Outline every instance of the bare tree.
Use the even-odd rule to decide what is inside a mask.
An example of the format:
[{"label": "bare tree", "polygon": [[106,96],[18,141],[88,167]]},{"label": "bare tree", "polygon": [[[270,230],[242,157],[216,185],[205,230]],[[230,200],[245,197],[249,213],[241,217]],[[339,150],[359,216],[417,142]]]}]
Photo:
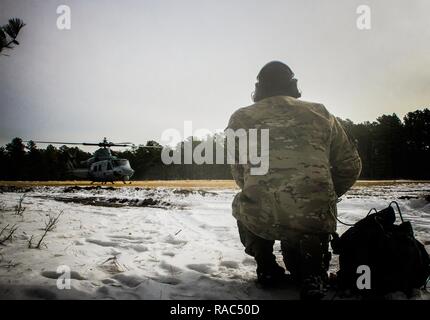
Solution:
[{"label": "bare tree", "polygon": [[26,194],[24,194],[18,199],[18,203],[15,207],[15,214],[19,216],[23,217],[23,214],[26,209],[27,208],[23,207],[23,202],[26,196]]},{"label": "bare tree", "polygon": [[[3,245],[6,241],[10,240],[11,242],[13,235],[18,228],[16,225],[14,225],[8,229],[9,225],[8,223],[1,231],[0,229],[0,245]],[[4,237],[3,234],[3,233],[5,233]]]},{"label": "bare tree", "polygon": [[63,213],[63,211],[61,211],[57,216],[49,215],[48,219],[49,220],[45,222],[45,226],[44,230],[48,232],[53,230],[56,226],[60,217]]},{"label": "bare tree", "polygon": [[40,249],[42,245],[46,247],[46,244],[42,242],[46,236],[48,232],[48,230],[45,230],[45,231],[39,240],[36,245],[33,245],[32,241],[33,241],[34,236],[32,235],[29,240],[28,243],[28,248],[33,249]]},{"label": "bare tree", "polygon": [[58,223],[59,219],[63,213],[63,211],[61,211],[57,216],[49,215],[49,217],[47,221],[45,221],[44,233],[42,235],[37,243],[38,244],[33,245],[33,241],[34,237],[33,234],[30,238],[28,242],[28,248],[40,249],[43,246],[47,247],[46,246],[46,245],[43,241],[45,237],[46,237],[48,232],[52,231],[56,226]]}]

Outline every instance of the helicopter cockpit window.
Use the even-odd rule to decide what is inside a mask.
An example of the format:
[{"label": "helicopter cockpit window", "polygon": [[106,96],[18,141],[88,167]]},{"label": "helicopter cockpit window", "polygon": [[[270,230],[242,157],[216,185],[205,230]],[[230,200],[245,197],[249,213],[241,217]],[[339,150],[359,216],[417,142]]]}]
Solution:
[{"label": "helicopter cockpit window", "polygon": [[118,159],[120,160],[116,160],[112,161],[114,162],[114,166],[116,167],[119,166],[123,166],[128,164],[128,160],[124,159]]}]

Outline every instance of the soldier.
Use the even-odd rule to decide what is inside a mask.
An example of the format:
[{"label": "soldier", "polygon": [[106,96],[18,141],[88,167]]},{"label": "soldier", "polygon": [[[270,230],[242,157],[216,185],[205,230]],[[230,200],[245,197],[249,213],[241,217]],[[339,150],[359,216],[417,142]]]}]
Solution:
[{"label": "soldier", "polygon": [[285,270],[277,264],[273,251],[274,240],[281,240],[281,247],[285,265],[291,275],[290,277],[301,286],[300,294],[302,299],[321,299],[324,295],[324,286],[327,280],[327,273],[331,256],[328,249],[330,235],[336,231],[336,205],[338,197],[342,196],[355,182],[361,171],[361,161],[355,145],[349,138],[336,118],[321,104],[297,100],[301,97],[293,71],[282,62],[272,61],[265,65],[258,74],[253,96],[254,104],[237,110],[231,117],[227,128],[234,130],[242,129],[269,129],[269,171],[264,175],[254,175],[250,173],[251,164],[240,164],[236,162],[232,167],[232,174],[241,191],[235,197],[232,204],[233,214],[237,221],[241,241],[245,247],[245,252],[255,258],[257,265],[257,280],[262,286],[269,287],[286,278]]}]

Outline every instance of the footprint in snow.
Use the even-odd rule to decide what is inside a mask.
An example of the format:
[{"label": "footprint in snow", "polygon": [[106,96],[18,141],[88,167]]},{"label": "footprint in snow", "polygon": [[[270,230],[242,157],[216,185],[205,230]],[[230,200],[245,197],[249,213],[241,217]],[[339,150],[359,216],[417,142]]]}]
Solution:
[{"label": "footprint in snow", "polygon": [[109,237],[112,239],[124,240],[135,241],[139,240],[140,241],[144,240],[144,237],[128,235],[110,235]]},{"label": "footprint in snow", "polygon": [[180,246],[187,244],[187,241],[178,239],[173,237],[174,236],[169,235],[165,240],[165,242],[173,245],[182,245]]},{"label": "footprint in snow", "polygon": [[90,243],[105,247],[114,247],[126,249],[131,249],[137,252],[144,252],[149,250],[146,246],[138,244],[130,244],[130,242],[126,242],[125,244],[120,243],[122,242],[110,241],[106,241],[94,239],[86,239],[87,242]]},{"label": "footprint in snow", "polygon": [[194,271],[205,274],[209,274],[213,272],[214,271],[210,264],[190,264],[186,267]]},{"label": "footprint in snow", "polygon": [[164,261],[163,260],[160,264],[160,268],[161,268],[167,271],[172,274],[178,274],[182,272],[182,269],[178,267],[168,263]]},{"label": "footprint in snow", "polygon": [[86,242],[94,244],[105,247],[114,247],[118,246],[118,243],[113,241],[106,241],[94,239],[86,239]]},{"label": "footprint in snow", "polygon": [[159,276],[157,277],[152,277],[151,279],[160,283],[164,284],[173,285],[177,285],[181,283],[181,280],[175,277],[167,276]]},{"label": "footprint in snow", "polygon": [[121,287],[121,284],[116,281],[116,280],[108,278],[102,280],[101,281],[103,284],[112,286]]},{"label": "footprint in snow", "polygon": [[148,251],[148,248],[146,246],[140,245],[131,245],[127,246],[122,246],[125,248],[130,248],[138,252],[143,252]]},{"label": "footprint in snow", "polygon": [[176,254],[172,252],[163,252],[162,255],[169,256],[170,257],[174,257]]},{"label": "footprint in snow", "polygon": [[134,288],[138,286],[142,283],[145,282],[145,279],[139,278],[141,277],[130,275],[126,275],[121,273],[113,276],[112,278],[117,281],[121,284],[130,288]]},{"label": "footprint in snow", "polygon": [[223,261],[220,263],[220,267],[221,266],[232,269],[238,269],[239,267],[239,263],[235,261]]}]

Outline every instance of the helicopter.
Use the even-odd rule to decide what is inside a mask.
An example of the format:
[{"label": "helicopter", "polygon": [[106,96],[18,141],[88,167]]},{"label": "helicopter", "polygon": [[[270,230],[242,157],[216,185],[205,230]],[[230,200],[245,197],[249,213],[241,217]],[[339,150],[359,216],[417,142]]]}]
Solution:
[{"label": "helicopter", "polygon": [[[62,142],[40,141],[32,141],[35,143],[49,144],[70,145],[99,146],[100,148],[94,152],[93,156],[86,160],[79,163],[86,168],[76,168],[71,159],[68,163],[69,170],[72,175],[78,178],[87,179],[91,180],[92,183],[99,182],[105,183],[109,182],[114,183],[114,181],[123,181],[125,184],[133,176],[134,172],[130,165],[129,160],[119,158],[113,155],[110,149],[112,147],[131,147],[135,145],[130,142],[114,143],[108,141],[105,136],[102,141],[98,143],[90,143],[84,142],[80,143],[76,142]],[[160,148],[156,146],[147,146],[144,148]],[[70,153],[68,157],[72,158]]]}]

